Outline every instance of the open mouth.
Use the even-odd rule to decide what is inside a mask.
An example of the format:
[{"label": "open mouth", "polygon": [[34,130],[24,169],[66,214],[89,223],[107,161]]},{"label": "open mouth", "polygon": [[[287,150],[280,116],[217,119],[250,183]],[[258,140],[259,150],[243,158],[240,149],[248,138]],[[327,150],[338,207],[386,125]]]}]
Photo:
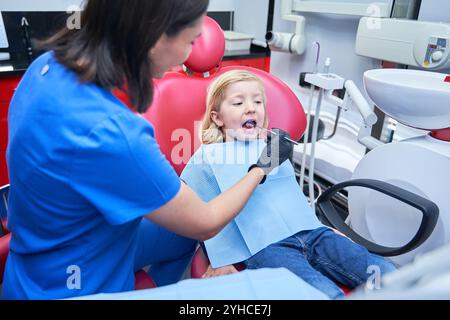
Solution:
[{"label": "open mouth", "polygon": [[245,129],[253,129],[257,127],[257,121],[252,119],[250,120],[248,120],[241,126]]}]

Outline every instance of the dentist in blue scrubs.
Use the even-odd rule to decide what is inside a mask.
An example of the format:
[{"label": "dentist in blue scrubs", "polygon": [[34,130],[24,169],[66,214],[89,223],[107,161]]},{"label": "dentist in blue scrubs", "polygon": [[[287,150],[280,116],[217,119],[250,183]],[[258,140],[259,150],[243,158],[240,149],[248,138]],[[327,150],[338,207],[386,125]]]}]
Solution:
[{"label": "dentist in blue scrubs", "polygon": [[[152,78],[159,78],[171,67],[182,64],[190,54],[192,45],[201,32],[202,22],[208,6],[208,0],[88,0],[81,17],[82,28],[73,30],[66,28],[44,42],[47,52],[34,61],[25,74],[11,103],[9,117],[9,143],[7,154],[11,186],[9,200],[9,225],[12,235],[3,286],[3,299],[54,299],[134,290],[134,272],[151,264],[150,275],[158,286],[178,282],[190,261],[198,240],[203,241],[212,237],[237,215],[253,192],[270,170],[262,165],[253,166],[238,184],[209,203],[205,203],[181,181],[159,149],[152,125],[135,113],[144,113],[151,104],[153,95]],[[292,151],[292,145],[281,143],[277,152],[268,149],[268,158],[273,165],[283,163]],[[111,92],[125,87],[135,112],[126,107]]]}]

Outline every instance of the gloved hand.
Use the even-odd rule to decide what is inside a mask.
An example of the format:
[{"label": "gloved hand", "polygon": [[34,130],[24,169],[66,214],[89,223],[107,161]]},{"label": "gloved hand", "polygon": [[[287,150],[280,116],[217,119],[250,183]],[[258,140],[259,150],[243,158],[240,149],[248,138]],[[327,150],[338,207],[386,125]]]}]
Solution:
[{"label": "gloved hand", "polygon": [[291,139],[288,133],[280,129],[272,129],[275,134],[269,134],[267,140],[267,144],[256,164],[251,166],[249,169],[249,171],[255,167],[263,169],[265,176],[261,183],[262,185],[265,181],[267,176],[271,171],[279,166],[289,159],[291,160],[293,155],[293,150],[294,144],[284,138]]}]

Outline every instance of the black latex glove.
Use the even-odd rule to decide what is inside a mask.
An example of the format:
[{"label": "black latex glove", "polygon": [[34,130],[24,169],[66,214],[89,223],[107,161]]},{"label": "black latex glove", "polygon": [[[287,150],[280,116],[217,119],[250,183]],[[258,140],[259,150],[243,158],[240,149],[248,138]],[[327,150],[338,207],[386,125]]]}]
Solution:
[{"label": "black latex glove", "polygon": [[[275,135],[270,133],[267,139],[267,144],[256,164],[251,166],[249,169],[249,171],[255,167],[262,168],[266,176],[267,176],[271,171],[279,166],[289,159],[292,160],[294,144],[285,139],[286,138],[291,139],[288,133],[280,129],[272,129]],[[261,184],[265,182],[266,177],[262,181]]]}]

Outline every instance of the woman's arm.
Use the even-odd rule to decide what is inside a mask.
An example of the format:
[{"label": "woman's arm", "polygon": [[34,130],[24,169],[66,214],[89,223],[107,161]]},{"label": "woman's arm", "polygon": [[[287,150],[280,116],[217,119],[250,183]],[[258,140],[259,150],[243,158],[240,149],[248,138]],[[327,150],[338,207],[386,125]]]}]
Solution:
[{"label": "woman's arm", "polygon": [[246,176],[230,189],[218,196],[208,203],[203,202],[190,188],[183,183],[179,192],[174,199],[162,207],[146,215],[145,217],[171,231],[184,236],[201,241],[205,241],[213,237],[218,233],[241,211],[256,188],[265,176],[265,172],[260,167],[254,167]]}]

